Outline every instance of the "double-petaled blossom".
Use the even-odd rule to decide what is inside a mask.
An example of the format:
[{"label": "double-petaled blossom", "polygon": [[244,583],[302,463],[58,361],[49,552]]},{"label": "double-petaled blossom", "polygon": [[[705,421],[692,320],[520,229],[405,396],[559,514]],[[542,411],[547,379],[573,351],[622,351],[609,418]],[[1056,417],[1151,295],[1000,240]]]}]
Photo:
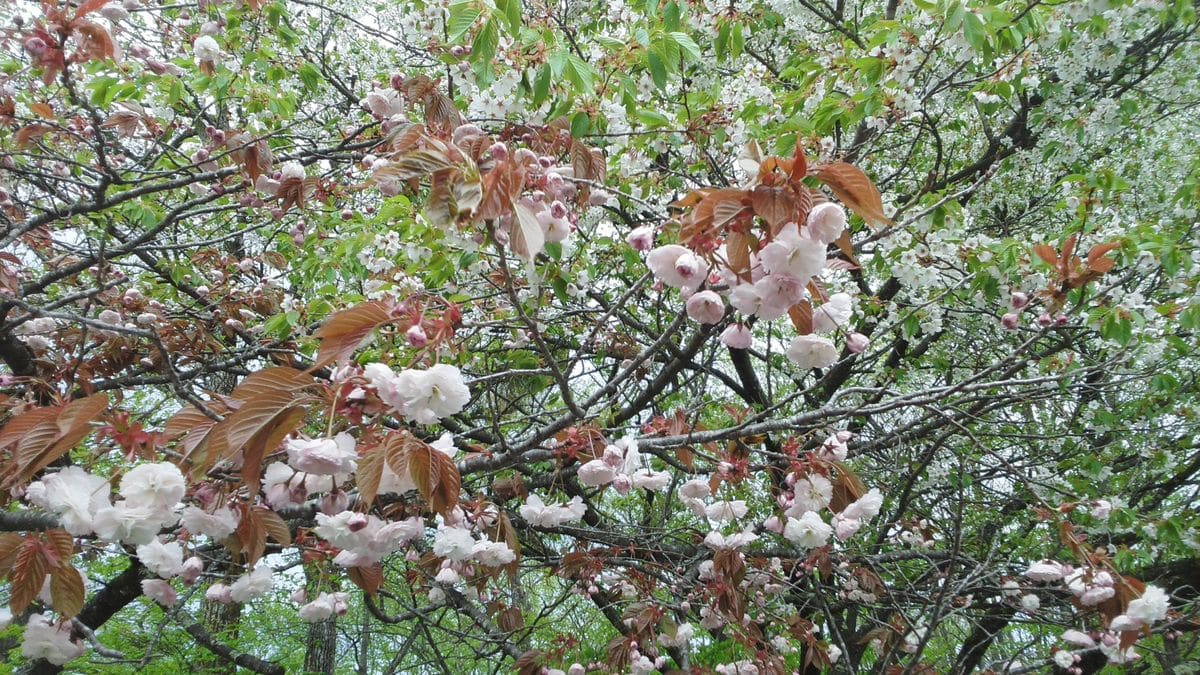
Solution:
[{"label": "double-petaled blossom", "polygon": [[678,289],[698,287],[707,274],[707,266],[702,260],[686,247],[674,244],[669,244],[652,249],[647,256],[647,264],[653,274],[667,285]]},{"label": "double-petaled blossom", "polygon": [[819,511],[829,505],[832,498],[833,488],[832,484],[825,476],[814,473],[801,478],[796,479],[793,489],[794,496],[792,506],[787,509],[786,516],[797,517],[808,511]]},{"label": "double-petaled blossom", "polygon": [[802,548],[814,548],[824,546],[828,541],[833,532],[832,527],[823,521],[816,512],[809,511],[797,518],[789,517],[783,530],[783,536],[796,545]]},{"label": "double-petaled blossom", "polygon": [[82,644],[72,639],[72,629],[70,623],[53,622],[46,616],[34,613],[30,616],[25,628],[21,653],[28,660],[44,659],[54,665],[61,666],[82,655],[86,649]]},{"label": "double-petaled blossom", "polygon": [[837,361],[838,351],[834,344],[827,338],[815,335],[801,335],[793,338],[786,352],[788,358],[803,370],[828,367]]},{"label": "double-petaled blossom", "polygon": [[795,277],[805,284],[815,276],[819,275],[825,264],[825,245],[818,241],[800,236],[796,223],[790,223],[782,228],[773,240],[759,252],[759,257],[765,270],[769,273],[783,273]]},{"label": "double-petaled blossom", "polygon": [[576,496],[565,505],[548,505],[536,494],[531,493],[519,510],[521,517],[535,527],[555,527],[580,520],[586,512],[586,506],[580,497]]},{"label": "double-petaled blossom", "polygon": [[141,586],[143,594],[164,607],[172,607],[178,602],[178,594],[168,581],[161,579],[146,579],[141,582]]},{"label": "double-petaled blossom", "polygon": [[314,534],[334,546],[344,550],[334,559],[337,564],[346,567],[374,564],[422,535],[425,528],[420,518],[415,517],[396,521],[385,521],[373,515],[367,515],[347,510],[334,515],[319,513],[315,516],[317,524],[313,529]]},{"label": "double-petaled blossom", "polygon": [[815,206],[809,213],[806,223],[805,232],[809,237],[827,245],[838,239],[845,229],[847,221],[844,209],[840,206],[831,202],[827,202]]},{"label": "double-petaled blossom", "polygon": [[462,411],[470,400],[470,393],[458,368],[447,364],[438,364],[427,370],[408,369],[395,373],[383,363],[372,363],[364,367],[364,375],[376,389],[381,400],[407,419],[422,424],[432,424],[441,419]]},{"label": "double-petaled blossom", "polygon": [[313,600],[305,604],[298,609],[299,618],[306,622],[313,623],[322,621],[337,615],[343,615],[348,610],[348,594],[343,592],[330,593],[322,592]]},{"label": "double-petaled blossom", "polygon": [[274,584],[274,574],[272,568],[261,562],[254,570],[241,576],[229,586],[230,599],[234,602],[244,603],[262,596],[271,590]]},{"label": "double-petaled blossom", "polygon": [[288,464],[297,470],[316,475],[332,475],[353,473],[356,466],[357,455],[355,439],[343,431],[333,438],[307,439],[292,438],[287,441],[286,446],[288,457]]},{"label": "double-petaled blossom", "polygon": [[164,579],[168,579],[179,575],[183,566],[183,550],[178,542],[163,543],[160,539],[156,538],[149,543],[137,546],[136,551],[137,557],[150,572]]},{"label": "double-petaled blossom", "polygon": [[720,322],[724,315],[725,309],[723,300],[715,291],[705,290],[694,293],[686,300],[685,307],[689,318],[702,324],[714,324]]},{"label": "double-petaled blossom", "polygon": [[207,536],[215,541],[220,542],[232,534],[238,525],[239,519],[234,511],[226,507],[219,507],[211,511],[193,506],[188,506],[183,509],[181,516],[181,522],[186,529],[193,534]]},{"label": "double-petaled blossom", "polygon": [[821,333],[828,333],[846,325],[853,313],[853,302],[851,296],[846,293],[835,293],[824,303],[813,310],[812,325],[814,332]]},{"label": "double-petaled blossom", "polygon": [[30,484],[26,490],[26,499],[51,513],[59,516],[62,526],[71,534],[77,536],[89,534],[93,531],[93,521],[100,510],[110,506],[110,486],[108,481],[102,477],[93,475],[76,466],[69,466]]}]

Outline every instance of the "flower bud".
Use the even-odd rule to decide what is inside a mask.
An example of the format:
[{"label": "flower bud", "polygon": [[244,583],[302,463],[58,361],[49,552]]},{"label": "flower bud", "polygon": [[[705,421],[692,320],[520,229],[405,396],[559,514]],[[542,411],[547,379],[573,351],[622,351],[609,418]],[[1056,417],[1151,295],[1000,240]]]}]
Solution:
[{"label": "flower bud", "polygon": [[1011,294],[1010,302],[1011,306],[1014,310],[1019,310],[1025,307],[1029,301],[1027,294],[1023,292],[1017,291]]},{"label": "flower bud", "polygon": [[1018,314],[1010,312],[1002,316],[1001,321],[1002,326],[1007,330],[1014,330],[1019,326],[1020,318]]},{"label": "flower bud", "polygon": [[857,354],[863,353],[869,347],[869,338],[862,333],[854,332],[848,337],[846,345],[850,352]]}]

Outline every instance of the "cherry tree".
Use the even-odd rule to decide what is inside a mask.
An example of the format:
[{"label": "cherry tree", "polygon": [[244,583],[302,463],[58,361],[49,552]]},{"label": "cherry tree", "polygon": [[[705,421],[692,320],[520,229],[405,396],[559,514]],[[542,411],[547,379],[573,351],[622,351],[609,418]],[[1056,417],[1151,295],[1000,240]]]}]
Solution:
[{"label": "cherry tree", "polygon": [[1122,0],[1039,2],[894,1],[630,2],[259,0],[185,2],[16,0],[0,10],[0,440],[5,509],[0,515],[1,648],[21,672],[150,668],[273,673],[515,670],[522,673],[1097,672],[1106,666],[1162,671],[1197,659],[1197,346],[1197,24],[1195,3]]}]

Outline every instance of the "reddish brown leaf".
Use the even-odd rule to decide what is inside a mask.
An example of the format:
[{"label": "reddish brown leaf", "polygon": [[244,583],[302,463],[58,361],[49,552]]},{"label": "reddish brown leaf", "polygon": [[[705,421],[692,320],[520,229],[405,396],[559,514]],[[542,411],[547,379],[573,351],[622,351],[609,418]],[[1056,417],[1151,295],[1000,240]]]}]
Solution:
[{"label": "reddish brown leaf", "polygon": [[[91,422],[108,407],[108,397],[104,393],[91,396],[73,401],[65,405],[47,409],[49,413],[43,413],[37,425],[29,427],[17,442],[16,448],[17,472],[10,476],[7,484],[11,486],[28,480],[71,449],[92,431]],[[8,439],[4,441],[0,441],[1,448]]]},{"label": "reddish brown leaf", "polygon": [[496,164],[482,179],[482,199],[476,211],[476,216],[483,219],[495,219],[511,213],[511,205],[519,196],[524,185],[526,172],[523,166],[512,161],[503,161]]},{"label": "reddish brown leaf", "polygon": [[802,300],[789,309],[788,314],[798,335],[808,335],[813,332],[812,321],[813,316],[811,303],[807,300]]},{"label": "reddish brown leaf", "polygon": [[235,530],[234,535],[245,558],[248,566],[253,566],[264,554],[266,546],[267,533],[259,515],[260,507],[243,509],[242,515]]},{"label": "reddish brown leaf", "polygon": [[265,508],[260,510],[260,518],[268,538],[284,547],[291,545],[291,535],[289,527],[283,519],[274,511]]},{"label": "reddish brown leaf", "polygon": [[356,484],[359,494],[359,500],[363,507],[369,509],[377,496],[386,457],[386,449],[382,444],[365,449],[358,461],[355,476]]},{"label": "reddish brown leaf", "polygon": [[804,152],[803,144],[800,138],[797,138],[796,145],[792,161],[791,170],[789,174],[792,181],[795,182],[804,178],[807,174],[808,169],[807,162]]},{"label": "reddish brown leaf", "polygon": [[513,665],[513,670],[520,675],[538,675],[541,673],[544,656],[542,652],[537,650],[529,650],[519,656]]},{"label": "reddish brown leaf", "polygon": [[45,557],[41,541],[33,537],[27,537],[18,550],[11,574],[11,586],[10,609],[14,615],[20,614],[31,604],[41,590],[46,576],[50,569],[49,561]]},{"label": "reddish brown leaf", "polygon": [[382,585],[383,579],[383,573],[382,566],[378,563],[369,567],[352,567],[347,569],[347,574],[351,581],[368,595],[375,596]]},{"label": "reddish brown leaf", "polygon": [[16,560],[17,554],[20,549],[24,539],[21,535],[13,532],[8,532],[0,535],[0,578],[5,578],[9,575]]},{"label": "reddish brown leaf", "polygon": [[751,240],[748,235],[737,231],[731,231],[726,239],[726,253],[729,266],[739,278],[748,281],[750,277]]},{"label": "reddish brown leaf", "polygon": [[869,224],[879,226],[891,224],[891,220],[884,214],[881,196],[878,190],[866,175],[859,168],[844,162],[837,162],[830,164],[815,166],[810,173],[829,186],[837,198]]},{"label": "reddish brown leaf", "polygon": [[321,368],[326,365],[348,359],[353,353],[376,328],[393,320],[388,306],[385,302],[364,302],[336,313],[329,318],[314,335],[322,341],[313,369]]},{"label": "reddish brown leaf", "polygon": [[[1111,242],[1107,243],[1101,244],[1092,247],[1089,251],[1087,257],[1087,263],[1089,267],[1096,269],[1096,262],[1103,260],[1107,260],[1106,254],[1120,246],[1120,242]],[[1111,268],[1112,261],[1110,259],[1109,266]]]},{"label": "reddish brown leaf", "polygon": [[1058,254],[1055,248],[1049,245],[1043,244],[1038,244],[1033,247],[1034,254],[1044,262],[1052,266],[1057,266],[1058,262]]},{"label": "reddish brown leaf", "polygon": [[55,128],[48,125],[37,123],[32,123],[23,127],[14,134],[13,141],[16,148],[23,149],[29,146],[30,144],[39,140],[47,133]]},{"label": "reddish brown leaf", "polygon": [[854,254],[849,230],[844,230],[837,240],[834,242],[838,248],[847,259],[854,269],[861,267]]},{"label": "reddish brown leaf", "polygon": [[411,478],[433,511],[447,513],[457,504],[461,485],[461,478],[455,465],[448,456],[416,438],[410,437],[407,446],[407,467]]},{"label": "reddish brown leaf", "polygon": [[53,108],[49,103],[30,103],[29,106],[30,110],[42,118],[53,121],[56,117]]},{"label": "reddish brown leaf", "polygon": [[83,608],[85,597],[85,588],[83,578],[79,571],[69,564],[59,566],[52,571],[50,585],[51,603],[56,612],[63,618],[75,617]]},{"label": "reddish brown leaf", "polygon": [[765,220],[773,233],[778,232],[784,224],[796,221],[797,213],[797,202],[794,191],[790,185],[776,186],[759,185],[751,191],[751,203],[757,215]]}]

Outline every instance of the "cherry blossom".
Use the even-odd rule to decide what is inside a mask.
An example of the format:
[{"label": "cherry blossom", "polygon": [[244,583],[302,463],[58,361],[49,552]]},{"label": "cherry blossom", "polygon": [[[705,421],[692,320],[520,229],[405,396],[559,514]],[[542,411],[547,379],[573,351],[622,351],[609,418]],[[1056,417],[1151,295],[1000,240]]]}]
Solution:
[{"label": "cherry blossom", "polygon": [[85,652],[84,646],[71,638],[71,624],[55,623],[43,614],[35,613],[30,616],[24,632],[21,653],[27,659],[45,659],[55,665],[63,665],[80,656]]},{"label": "cherry blossom", "polygon": [[787,350],[787,357],[796,364],[798,368],[805,370],[813,368],[825,368],[836,362],[838,357],[838,352],[832,341],[824,337],[813,335],[801,335],[793,338]]}]

